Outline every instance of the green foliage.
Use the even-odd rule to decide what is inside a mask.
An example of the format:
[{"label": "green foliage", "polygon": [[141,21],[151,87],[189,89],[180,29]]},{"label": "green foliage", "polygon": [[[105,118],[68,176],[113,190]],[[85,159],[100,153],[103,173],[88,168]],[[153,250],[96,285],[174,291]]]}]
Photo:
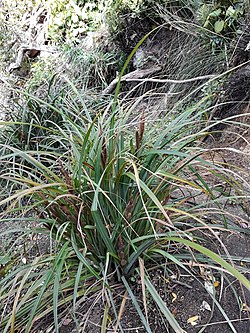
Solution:
[{"label": "green foliage", "polygon": [[6,64],[12,56],[13,52],[13,48],[20,34],[22,39],[24,37],[23,35],[28,28],[27,22],[30,14],[40,1],[31,0],[17,1],[12,1],[2,0],[0,8],[0,69],[1,71],[5,69]]},{"label": "green foliage", "polygon": [[240,20],[243,17],[247,3],[246,1],[235,0],[237,1],[219,1],[204,3],[201,10],[200,9],[202,23],[203,27],[213,32],[214,34],[209,35],[211,45],[214,50],[217,47],[222,47],[225,42],[225,38],[229,38],[233,36],[231,35],[239,32],[239,28]]},{"label": "green foliage", "polygon": [[[112,35],[115,37],[121,33],[121,34],[131,29],[131,33],[124,37],[127,38],[131,38],[133,26],[136,27],[136,23],[143,22],[139,30],[143,30],[141,35],[144,35],[150,31],[158,25],[164,22],[164,12],[168,11],[170,13],[177,13],[181,17],[192,17],[192,13],[193,9],[197,7],[196,2],[187,2],[187,5],[185,0],[176,1],[166,0],[156,0],[158,1],[146,0],[129,1],[125,0],[116,0],[111,3],[106,13],[106,18],[107,24]],[[142,32],[137,30],[136,32],[139,36],[139,40],[143,37],[139,34]]]},{"label": "green foliage", "polygon": [[[32,65],[31,77],[26,83],[27,93],[16,91],[15,103],[12,104],[10,109],[6,111],[7,117],[11,121],[2,133],[1,138],[1,143],[7,145],[9,144],[17,148],[22,149],[37,150],[39,146],[53,146],[55,150],[59,144],[53,135],[55,126],[63,126],[64,122],[62,112],[56,112],[63,105],[65,114],[74,119],[75,115],[80,112],[79,108],[87,110],[92,118],[110,102],[109,98],[105,98],[100,95],[99,91],[106,87],[107,81],[113,79],[123,63],[124,56],[120,53],[104,53],[102,50],[98,49],[93,52],[86,51],[76,46],[64,45],[64,49],[60,54],[59,58],[42,59]],[[34,94],[38,98],[42,99],[46,103],[38,103],[35,98],[30,98],[30,94]],[[68,84],[69,76],[74,84]],[[81,91],[81,95],[77,92],[77,88]],[[50,135],[47,134],[50,129]]]},{"label": "green foliage", "polygon": [[90,1],[92,2],[80,1],[76,2],[68,0],[62,1],[57,0],[50,3],[50,10],[49,35],[52,40],[63,40],[68,42],[71,41],[77,42],[80,37],[84,35],[89,31],[96,30],[101,23],[103,18],[103,12],[105,8],[105,1]]},{"label": "green foliage", "polygon": [[76,85],[80,85],[86,88],[93,88],[97,90],[101,90],[105,88],[110,81],[114,78],[121,69],[125,61],[125,56],[122,52],[118,50],[115,52],[106,50],[104,42],[100,41],[97,41],[97,45],[101,45],[97,47],[90,51],[87,51],[77,46],[65,45],[63,53],[65,57],[67,63],[70,70],[70,79],[75,82]]},{"label": "green foliage", "polygon": [[11,1],[3,0],[2,3],[3,3],[1,7],[1,18],[2,20],[6,20],[7,24],[11,25],[11,24],[15,23],[19,20],[21,24],[22,19],[26,18],[22,16],[26,13],[26,17],[32,12],[33,8],[39,5],[41,1],[37,0],[31,0],[15,1],[17,0]]},{"label": "green foliage", "polygon": [[[170,122],[162,121],[163,126],[158,130],[156,135],[152,126],[148,127],[142,114],[136,129],[128,126],[128,120],[131,116],[129,110],[124,114],[117,108],[112,111],[108,107],[93,118],[88,109],[77,103],[74,110],[68,108],[78,96],[81,101],[81,96],[71,82],[68,82],[74,92],[60,99],[60,104],[54,105],[38,98],[27,95],[35,108],[45,109],[60,116],[61,123],[50,120],[52,126],[45,125],[40,136],[41,142],[36,149],[20,149],[8,144],[8,154],[2,153],[0,160],[4,166],[1,171],[1,178],[21,187],[0,202],[0,206],[9,205],[8,212],[36,211],[35,221],[39,224],[40,229],[47,228],[55,240],[57,249],[52,255],[46,255],[10,271],[4,272],[4,276],[0,283],[1,289],[0,301],[12,303],[12,313],[4,311],[4,318],[0,325],[4,332],[18,330],[23,326],[29,332],[37,319],[44,317],[47,313],[54,312],[54,327],[58,332],[58,316],[60,307],[69,306],[76,303],[78,299],[103,288],[103,284],[112,289],[112,281],[122,281],[127,289],[143,322],[147,325],[143,314],[127,281],[133,275],[140,259],[145,263],[145,275],[152,262],[159,262],[164,257],[182,266],[182,262],[168,253],[175,253],[177,243],[187,244],[206,255],[219,264],[230,270],[248,287],[248,281],[237,271],[214,254],[190,241],[195,239],[194,230],[205,225],[213,231],[213,225],[207,225],[200,217],[202,205],[197,209],[191,202],[190,194],[186,193],[185,189],[192,189],[194,196],[201,195],[211,201],[216,195],[218,188],[209,186],[199,173],[199,167],[219,178],[227,179],[226,171],[213,166],[192,153],[195,148],[195,142],[202,133],[192,134],[192,129],[200,120],[200,115],[195,108],[185,111]],[[180,326],[166,308],[163,312],[175,331]],[[148,281],[147,287],[161,309],[162,301]],[[30,139],[36,139],[32,135],[32,128],[40,125],[35,118],[30,126]],[[48,138],[58,145],[48,144]],[[11,279],[16,275],[14,287]],[[27,207],[27,199],[31,204]]]}]

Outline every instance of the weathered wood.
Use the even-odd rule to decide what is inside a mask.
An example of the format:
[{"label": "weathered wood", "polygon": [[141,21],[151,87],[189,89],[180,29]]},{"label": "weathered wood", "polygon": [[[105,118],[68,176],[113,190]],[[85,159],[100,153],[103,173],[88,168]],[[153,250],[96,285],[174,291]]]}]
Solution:
[{"label": "weathered wood", "polygon": [[35,57],[41,52],[47,52],[52,53],[57,52],[55,48],[44,44],[47,39],[48,21],[46,15],[46,8],[42,4],[38,4],[37,8],[34,8],[33,13],[29,19],[24,21],[25,24],[29,22],[28,36],[21,46],[19,47],[17,57],[15,62],[11,63],[7,69],[9,72],[22,66],[23,59],[26,52],[29,51],[31,57]]},{"label": "weathered wood", "polygon": [[20,68],[22,64],[23,59],[25,52],[30,51],[41,51],[45,52],[54,53],[57,51],[56,48],[49,46],[43,45],[39,46],[29,45],[21,45],[21,46],[19,49],[16,61],[10,64],[9,68],[8,66],[8,71],[11,72],[12,70]]},{"label": "weathered wood", "polygon": [[[160,66],[154,66],[156,67],[145,69],[138,69],[127,74],[123,76],[122,75],[121,82],[127,81],[133,79],[142,79],[146,77],[147,76],[154,74],[158,72],[162,69]],[[119,77],[117,77],[103,90],[102,95],[104,95],[111,94],[114,90],[119,80]]]},{"label": "weathered wood", "polygon": [[129,78],[124,81],[129,82],[136,82],[134,81],[141,82],[146,82],[163,83],[167,83],[180,84],[194,82],[200,80],[205,80],[212,79],[216,77],[216,75],[204,75],[206,76],[192,77],[194,78],[176,80],[174,79],[162,79],[144,78],[145,79],[137,78]]}]

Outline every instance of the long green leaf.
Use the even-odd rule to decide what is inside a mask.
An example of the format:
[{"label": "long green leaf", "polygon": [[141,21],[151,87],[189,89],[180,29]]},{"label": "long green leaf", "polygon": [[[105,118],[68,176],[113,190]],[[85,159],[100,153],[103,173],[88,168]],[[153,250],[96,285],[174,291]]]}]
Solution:
[{"label": "long green leaf", "polygon": [[167,307],[165,303],[157,292],[155,288],[149,280],[148,277],[145,276],[145,284],[147,288],[154,300],[157,305],[165,316],[171,326],[176,333],[185,333],[185,332],[180,326],[176,320],[174,316]]},{"label": "long green leaf", "polygon": [[140,317],[145,328],[147,333],[152,333],[151,329],[150,328],[144,315],[143,314],[141,309],[130,287],[124,276],[121,277],[121,278],[131,298],[132,302]]},{"label": "long green leaf", "polygon": [[65,259],[67,258],[68,252],[68,248],[69,242],[66,242],[61,249],[58,255],[58,260],[56,265],[54,269],[55,269],[55,275],[53,291],[53,305],[54,319],[55,329],[56,333],[59,333],[58,318],[58,306],[59,292],[61,280],[61,277],[62,269],[65,264]]},{"label": "long green leaf", "polygon": [[186,245],[204,254],[223,267],[230,273],[234,276],[249,290],[250,290],[250,282],[245,276],[232,266],[228,263],[221,257],[217,254],[206,248],[198,244],[185,239],[174,237],[168,237],[169,240],[172,241],[178,242]]},{"label": "long green leaf", "polygon": [[90,264],[88,261],[82,254],[79,250],[77,246],[76,240],[73,229],[71,235],[72,246],[78,258],[84,265],[92,275],[96,277],[98,279],[100,279],[100,277],[99,275]]},{"label": "long green leaf", "polygon": [[154,239],[144,240],[144,241],[131,255],[128,259],[127,262],[126,266],[124,268],[124,274],[127,275],[130,271],[132,267],[133,267],[135,263],[138,259],[141,254],[149,248],[151,244],[155,243],[155,237]]}]

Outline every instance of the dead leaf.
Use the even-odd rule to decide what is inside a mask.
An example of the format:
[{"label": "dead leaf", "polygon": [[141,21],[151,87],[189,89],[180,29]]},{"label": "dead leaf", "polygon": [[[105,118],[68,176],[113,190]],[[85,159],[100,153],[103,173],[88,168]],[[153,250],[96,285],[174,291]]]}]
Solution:
[{"label": "dead leaf", "polygon": [[211,307],[208,303],[209,302],[203,301],[201,306],[201,310],[207,310],[211,312],[211,310],[212,312]]},{"label": "dead leaf", "polygon": [[205,276],[205,271],[204,267],[200,266],[199,268],[200,270],[200,274],[202,277]]},{"label": "dead leaf", "polygon": [[165,278],[167,277],[161,276],[167,284],[168,283],[170,282],[169,279]]},{"label": "dead leaf", "polygon": [[187,321],[187,323],[189,323],[193,326],[197,325],[197,321],[199,320],[199,316],[198,315],[190,317]]},{"label": "dead leaf", "polygon": [[218,281],[214,281],[214,283],[213,283],[215,288],[219,286],[220,282]]},{"label": "dead leaf", "polygon": [[207,292],[213,295],[215,294],[214,285],[209,281],[205,281],[205,284],[204,285]]},{"label": "dead leaf", "polygon": [[22,257],[22,258],[21,260],[24,265],[25,263],[26,265],[27,261],[26,257]]},{"label": "dead leaf", "polygon": [[177,297],[177,294],[176,293],[172,293],[173,299],[172,298],[172,303],[176,301]]},{"label": "dead leaf", "polygon": [[248,311],[249,312],[250,311],[250,307],[245,303],[242,303],[242,311]]}]

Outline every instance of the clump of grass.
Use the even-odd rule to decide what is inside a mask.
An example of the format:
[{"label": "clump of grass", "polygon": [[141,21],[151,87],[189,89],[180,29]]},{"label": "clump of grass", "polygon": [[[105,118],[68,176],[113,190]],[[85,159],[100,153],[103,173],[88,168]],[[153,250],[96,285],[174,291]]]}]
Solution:
[{"label": "clump of grass", "polygon": [[[20,184],[21,188],[0,202],[1,206],[8,204],[7,212],[36,211],[35,219],[39,227],[47,228],[56,242],[58,250],[54,253],[45,255],[6,273],[1,282],[1,302],[8,302],[12,310],[7,307],[3,310],[1,325],[3,332],[18,330],[30,331],[36,321],[53,311],[54,315],[54,328],[58,331],[58,312],[68,304],[74,305],[79,298],[101,289],[106,290],[107,302],[112,302],[112,281],[120,281],[124,284],[147,331],[151,331],[149,325],[132,292],[129,281],[130,277],[134,275],[141,259],[145,275],[143,283],[176,332],[183,332],[171,313],[162,305],[162,301],[147,276],[147,269],[152,261],[158,261],[162,258],[173,261],[178,265],[183,266],[182,261],[169,254],[178,244],[182,244],[207,256],[230,272],[249,288],[249,282],[245,277],[222,258],[194,241],[193,227],[213,230],[213,226],[209,225],[200,217],[202,205],[197,208],[193,206],[191,196],[203,195],[209,201],[213,201],[216,191],[222,192],[215,186],[211,187],[191,165],[197,158],[202,167],[219,179],[227,179],[224,170],[202,161],[198,154],[193,153],[194,144],[201,134],[193,134],[191,129],[200,118],[199,114],[188,110],[177,117],[169,125],[163,126],[154,137],[142,111],[138,125],[132,129],[127,127],[127,116],[120,111],[113,113],[107,108],[93,119],[88,112],[79,114],[74,120],[64,111],[69,101],[59,109],[35,97],[30,97],[34,102],[60,115],[63,124],[59,127],[55,122],[53,133],[49,129],[47,136],[52,136],[58,147],[51,145],[33,150],[22,150],[8,145],[9,154],[0,156],[3,163],[12,161],[12,169],[2,169],[1,179],[6,179],[13,184]],[[127,140],[127,131],[134,134],[131,140]],[[23,203],[25,198],[29,198],[29,207]],[[6,211],[0,215],[6,218]]]},{"label": "clump of grass", "polygon": [[[78,304],[91,295],[102,292],[104,296],[102,331],[106,329],[109,312],[113,311],[114,327],[122,331],[121,318],[126,300],[125,295],[121,306],[117,308],[113,293],[116,283],[121,283],[129,296],[147,332],[152,332],[147,317],[146,291],[149,293],[175,332],[185,332],[165,305],[151,281],[147,271],[163,262],[173,263],[192,274],[185,260],[188,251],[193,259],[217,264],[218,270],[224,268],[250,290],[250,283],[243,274],[223,258],[200,244],[200,239],[194,231],[206,229],[216,237],[215,230],[223,228],[231,228],[230,221],[226,220],[219,203],[229,196],[219,185],[223,182],[230,185],[238,183],[227,171],[225,164],[213,163],[204,157],[197,146],[200,137],[206,134],[206,130],[200,130],[203,117],[207,110],[199,111],[200,103],[171,118],[169,114],[157,123],[157,127],[146,121],[144,110],[140,111],[139,120],[130,127],[132,112],[129,108],[125,109],[119,99],[119,83],[115,93],[114,102],[98,110],[96,114],[87,107],[80,92],[72,82],[66,79],[67,85],[60,90],[72,92],[63,94],[53,103],[24,92],[33,107],[26,110],[32,122],[15,124],[19,126],[28,125],[28,136],[24,136],[24,144],[21,148],[17,145],[3,143],[0,159],[2,166],[0,177],[13,187],[11,193],[0,201],[0,206],[6,208],[0,214],[2,221],[8,221],[10,213],[20,214],[23,220],[35,222],[42,231],[47,230],[54,240],[56,249],[52,252],[32,259],[16,267],[7,267],[0,282],[1,289],[0,302],[6,304],[1,313],[1,328],[4,333],[19,331],[30,332],[42,318],[53,312],[55,332],[59,332],[59,319],[71,308],[74,313]],[[131,276],[140,275],[143,298],[143,309],[139,304],[131,287]],[[38,109],[54,115],[43,125],[38,117],[33,117]],[[214,216],[218,219],[216,224],[211,223],[207,216]],[[134,53],[135,49],[124,65],[121,76]],[[31,146],[30,141],[38,139],[38,144]],[[34,212],[31,217],[24,217],[28,211]]]}]

